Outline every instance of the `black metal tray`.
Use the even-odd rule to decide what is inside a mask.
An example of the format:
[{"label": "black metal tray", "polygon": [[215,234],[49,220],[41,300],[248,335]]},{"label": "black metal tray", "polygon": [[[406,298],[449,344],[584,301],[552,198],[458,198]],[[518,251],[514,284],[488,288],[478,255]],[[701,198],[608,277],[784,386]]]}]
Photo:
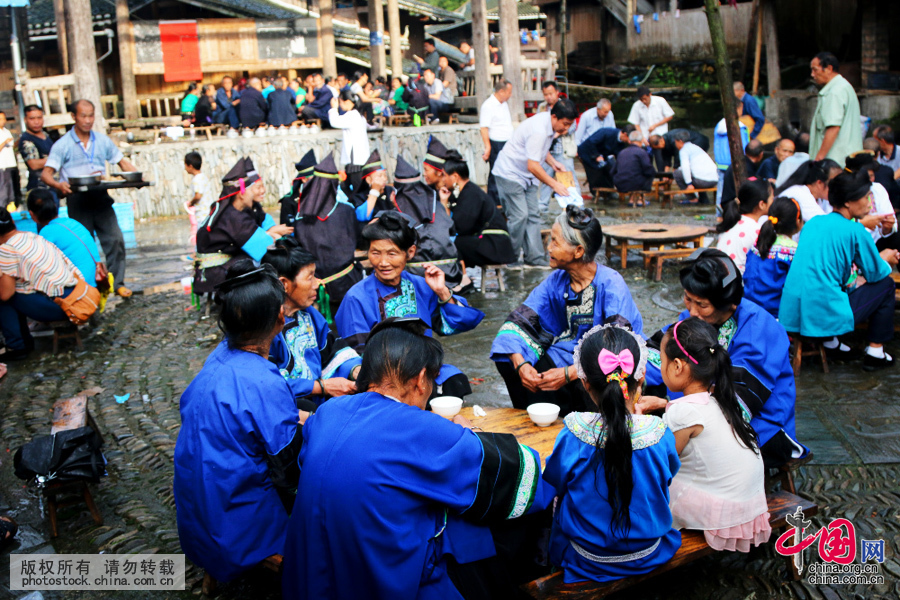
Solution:
[{"label": "black metal tray", "polygon": [[111,181],[101,181],[101,183],[97,185],[87,186],[75,186],[72,188],[73,192],[83,192],[90,191],[109,190],[129,188],[140,188],[154,185],[154,182],[143,181],[139,182]]}]

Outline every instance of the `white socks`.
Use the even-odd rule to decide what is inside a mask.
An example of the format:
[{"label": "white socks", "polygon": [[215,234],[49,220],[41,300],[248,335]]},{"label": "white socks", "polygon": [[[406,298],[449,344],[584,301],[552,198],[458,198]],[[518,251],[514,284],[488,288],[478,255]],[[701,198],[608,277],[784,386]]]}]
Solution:
[{"label": "white socks", "polygon": [[823,342],[823,346],[828,349],[834,349],[840,347],[841,352],[850,352],[850,347],[845,344],[840,343],[837,337],[835,337],[830,340],[826,342]]},{"label": "white socks", "polygon": [[892,357],[884,351],[884,347],[877,347],[867,346],[865,353],[875,358],[885,359],[892,362]]}]

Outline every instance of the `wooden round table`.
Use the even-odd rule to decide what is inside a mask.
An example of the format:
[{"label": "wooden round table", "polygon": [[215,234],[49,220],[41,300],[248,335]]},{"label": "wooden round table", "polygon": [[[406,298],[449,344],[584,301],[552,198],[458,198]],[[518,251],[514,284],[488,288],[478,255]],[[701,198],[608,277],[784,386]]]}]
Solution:
[{"label": "wooden round table", "polygon": [[[625,269],[627,265],[627,251],[633,248],[642,248],[641,254],[644,258],[644,267],[649,268],[652,260],[657,260],[656,281],[660,279],[663,259],[689,256],[695,249],[701,247],[703,239],[709,232],[707,226],[684,224],[642,223],[607,226],[602,229],[606,239],[606,256],[609,261],[614,251],[619,251],[621,258],[621,268]],[[674,246],[671,248],[665,248],[666,244]],[[629,245],[629,241],[639,242]],[[619,242],[613,246],[613,241]],[[687,247],[690,243],[694,247]]]}]

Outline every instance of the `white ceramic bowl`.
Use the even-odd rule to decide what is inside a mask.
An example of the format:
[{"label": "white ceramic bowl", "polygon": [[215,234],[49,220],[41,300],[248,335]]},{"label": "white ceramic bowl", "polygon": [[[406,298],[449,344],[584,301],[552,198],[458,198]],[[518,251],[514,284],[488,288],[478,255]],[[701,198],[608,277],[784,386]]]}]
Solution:
[{"label": "white ceramic bowl", "polygon": [[436,397],[429,402],[433,412],[441,416],[449,419],[458,414],[462,406],[463,401],[461,398],[449,396],[444,396],[440,397]]},{"label": "white ceramic bowl", "polygon": [[527,411],[534,424],[540,427],[545,427],[554,423],[558,417],[560,409],[558,405],[550,403],[536,403],[528,406]]}]

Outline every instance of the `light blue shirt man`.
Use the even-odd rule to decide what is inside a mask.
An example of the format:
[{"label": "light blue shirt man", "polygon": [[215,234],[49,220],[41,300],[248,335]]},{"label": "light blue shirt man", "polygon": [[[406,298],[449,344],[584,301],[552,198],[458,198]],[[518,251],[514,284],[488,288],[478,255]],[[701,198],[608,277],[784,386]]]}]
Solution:
[{"label": "light blue shirt man", "polygon": [[611,109],[611,104],[608,99],[602,98],[598,102],[596,107],[584,112],[579,118],[577,127],[574,136],[576,147],[598,130],[602,128],[616,128],[614,115]]}]

